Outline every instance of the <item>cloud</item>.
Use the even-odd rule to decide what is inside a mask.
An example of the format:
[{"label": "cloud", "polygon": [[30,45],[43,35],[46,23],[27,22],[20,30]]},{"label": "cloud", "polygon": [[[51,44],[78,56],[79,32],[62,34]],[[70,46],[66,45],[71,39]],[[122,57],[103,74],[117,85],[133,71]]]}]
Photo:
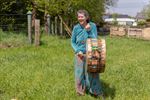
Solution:
[{"label": "cloud", "polygon": [[130,8],[134,8],[138,9],[139,7],[143,7],[143,4],[139,3],[133,3],[135,4],[129,3],[127,4],[121,4],[116,7],[119,8],[125,8],[123,9]]},{"label": "cloud", "polygon": [[111,11],[118,13],[122,13],[127,14],[133,16],[135,16],[137,12],[141,11],[145,5],[149,3],[149,0],[119,0],[116,7],[111,8]]}]

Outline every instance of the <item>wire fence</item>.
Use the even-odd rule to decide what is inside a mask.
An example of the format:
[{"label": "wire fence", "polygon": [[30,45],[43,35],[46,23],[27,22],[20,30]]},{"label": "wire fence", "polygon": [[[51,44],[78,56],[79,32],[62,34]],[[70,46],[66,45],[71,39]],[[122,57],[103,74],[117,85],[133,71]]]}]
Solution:
[{"label": "wire fence", "polygon": [[25,14],[0,14],[0,27],[3,31],[7,31],[20,32],[26,32],[27,34],[27,15]]}]

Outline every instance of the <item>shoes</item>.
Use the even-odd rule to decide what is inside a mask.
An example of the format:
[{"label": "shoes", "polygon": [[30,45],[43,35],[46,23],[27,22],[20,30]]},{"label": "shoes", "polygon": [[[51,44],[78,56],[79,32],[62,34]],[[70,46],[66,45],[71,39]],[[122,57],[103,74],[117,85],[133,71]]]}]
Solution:
[{"label": "shoes", "polygon": [[77,95],[80,96],[84,96],[86,94],[83,92],[77,92]]},{"label": "shoes", "polygon": [[84,93],[80,94],[82,93],[77,93],[78,96],[84,96],[85,94]]}]

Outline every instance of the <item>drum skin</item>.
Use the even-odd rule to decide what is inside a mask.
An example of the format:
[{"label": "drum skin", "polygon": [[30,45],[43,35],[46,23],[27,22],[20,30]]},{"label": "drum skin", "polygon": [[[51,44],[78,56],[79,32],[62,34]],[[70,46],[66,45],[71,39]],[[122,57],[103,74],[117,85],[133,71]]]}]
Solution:
[{"label": "drum skin", "polygon": [[88,40],[87,38],[86,47],[86,59],[87,71],[93,73],[103,73],[105,71],[106,55],[106,43],[104,39],[95,39],[89,38]]}]

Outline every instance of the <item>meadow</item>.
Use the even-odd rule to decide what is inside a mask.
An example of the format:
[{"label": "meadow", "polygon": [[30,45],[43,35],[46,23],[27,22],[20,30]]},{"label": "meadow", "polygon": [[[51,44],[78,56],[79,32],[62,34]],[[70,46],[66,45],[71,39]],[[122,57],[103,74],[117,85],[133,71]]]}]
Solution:
[{"label": "meadow", "polygon": [[[13,99],[22,100],[94,100],[96,99],[87,94],[84,96],[77,96],[75,92],[74,75],[74,53],[70,43],[70,39],[66,39],[56,36],[43,36],[41,40],[41,46],[37,47],[33,45],[27,45],[27,40],[25,35],[12,35],[6,36],[3,34],[0,39],[0,43],[10,43],[17,44],[17,46],[9,48],[0,48],[0,100],[9,100]],[[150,98],[150,41],[141,40],[122,37],[111,37],[107,36],[105,37],[101,37],[106,39],[107,47],[107,51],[106,68],[104,73],[100,74],[100,78],[104,93],[106,97],[106,100],[149,100]]]}]

